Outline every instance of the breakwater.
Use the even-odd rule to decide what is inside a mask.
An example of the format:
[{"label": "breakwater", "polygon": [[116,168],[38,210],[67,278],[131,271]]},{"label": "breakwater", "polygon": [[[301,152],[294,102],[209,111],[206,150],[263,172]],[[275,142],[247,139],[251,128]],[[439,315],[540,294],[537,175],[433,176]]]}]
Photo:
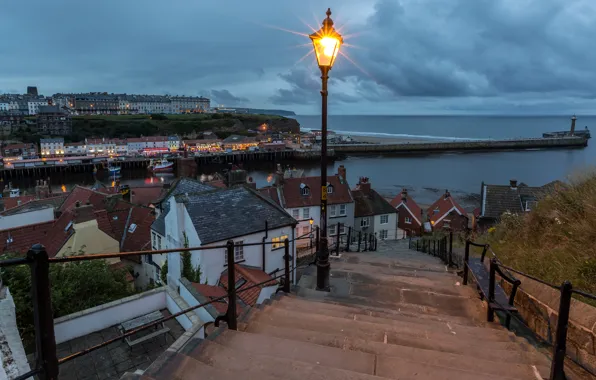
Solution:
[{"label": "breakwater", "polygon": [[371,144],[334,144],[330,146],[338,154],[363,154],[390,153],[406,154],[419,153],[465,152],[493,151],[565,148],[583,148],[587,146],[588,139],[582,137],[566,137],[562,138],[532,138],[505,140],[480,140],[413,143]]}]

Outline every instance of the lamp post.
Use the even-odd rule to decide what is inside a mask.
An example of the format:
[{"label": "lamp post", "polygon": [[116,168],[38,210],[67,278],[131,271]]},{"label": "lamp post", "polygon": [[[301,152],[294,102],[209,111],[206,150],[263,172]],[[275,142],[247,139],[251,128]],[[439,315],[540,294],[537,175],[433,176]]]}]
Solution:
[{"label": "lamp post", "polygon": [[310,236],[309,234],[310,240],[310,244],[311,254],[312,252],[312,248],[313,230],[313,225],[314,221],[312,217],[309,219],[310,227]]},{"label": "lamp post", "polygon": [[321,93],[322,101],[321,155],[321,193],[320,216],[320,235],[317,262],[317,290],[329,291],[329,277],[330,273],[329,254],[327,236],[327,101],[328,93],[327,88],[328,78],[328,74],[332,67],[339,52],[340,47],[343,42],[341,35],[334,29],[333,22],[330,17],[331,13],[329,8],[326,13],[327,16],[319,30],[309,36],[312,41],[317,62],[321,71],[322,87]]}]

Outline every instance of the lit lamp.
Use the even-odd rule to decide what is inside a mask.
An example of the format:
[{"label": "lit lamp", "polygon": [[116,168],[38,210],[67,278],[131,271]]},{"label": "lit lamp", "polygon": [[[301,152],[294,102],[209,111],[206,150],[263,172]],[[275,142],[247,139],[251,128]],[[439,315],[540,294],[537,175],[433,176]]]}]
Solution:
[{"label": "lit lamp", "polygon": [[333,22],[330,17],[331,13],[329,8],[326,13],[327,17],[323,22],[322,28],[309,36],[312,41],[318,65],[321,71],[322,87],[321,93],[322,99],[322,117],[321,140],[321,179],[320,232],[319,246],[317,250],[317,290],[329,291],[329,279],[330,273],[329,254],[327,236],[327,101],[328,93],[327,89],[328,75],[336,59],[343,41],[342,36],[333,28]]}]

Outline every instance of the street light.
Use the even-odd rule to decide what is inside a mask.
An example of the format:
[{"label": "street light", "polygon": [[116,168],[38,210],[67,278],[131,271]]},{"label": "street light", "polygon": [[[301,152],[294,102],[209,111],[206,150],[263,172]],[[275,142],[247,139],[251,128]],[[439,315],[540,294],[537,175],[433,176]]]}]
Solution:
[{"label": "street light", "polygon": [[322,87],[321,93],[322,99],[321,160],[321,188],[320,221],[320,235],[317,262],[317,290],[325,291],[329,291],[329,279],[330,271],[329,256],[327,236],[327,101],[328,93],[327,88],[328,78],[328,74],[332,67],[338,54],[343,40],[341,36],[334,28],[331,18],[331,11],[329,7],[326,13],[327,17],[323,22],[322,28],[309,36],[312,41],[317,62],[321,71]]}]

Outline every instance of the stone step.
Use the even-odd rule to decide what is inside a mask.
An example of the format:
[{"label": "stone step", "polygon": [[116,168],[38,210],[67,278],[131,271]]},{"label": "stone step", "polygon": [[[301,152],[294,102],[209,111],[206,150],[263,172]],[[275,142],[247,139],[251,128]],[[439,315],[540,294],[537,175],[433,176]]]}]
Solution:
[{"label": "stone step", "polygon": [[404,260],[391,263],[382,263],[368,262],[354,263],[345,261],[333,262],[331,268],[361,273],[396,275],[401,274],[410,275],[415,273],[421,276],[430,276],[437,275],[440,277],[448,273],[450,273],[448,268],[445,265],[432,263],[417,263],[415,264],[408,260]]},{"label": "stone step", "polygon": [[[393,379],[410,379],[429,380],[439,378],[445,380],[476,380],[480,378],[491,380],[515,379],[510,377],[496,376],[465,371],[444,367],[418,363],[405,360],[399,358],[366,354],[358,364],[349,361],[348,355],[357,352],[335,348],[325,347],[319,345],[255,334],[250,334],[229,330],[215,339],[217,343],[223,342],[226,347],[236,350],[245,352],[237,354],[238,358],[256,351],[261,355],[280,357],[312,364],[317,364],[338,369],[349,367],[351,371]],[[225,334],[243,337],[241,341],[224,337]],[[336,378],[329,375],[329,379]],[[282,349],[283,353],[278,350]]]},{"label": "stone step", "polygon": [[260,308],[252,310],[248,322],[256,321],[282,327],[292,327],[308,330],[335,333],[342,333],[347,336],[366,339],[367,338],[382,341],[394,334],[405,335],[413,338],[417,337],[422,339],[439,340],[446,342],[466,342],[473,346],[478,340],[484,344],[504,342],[511,343],[515,338],[506,331],[487,329],[486,331],[466,332],[456,327],[445,324],[441,326],[405,323],[388,320],[385,324],[383,320],[368,321],[316,314],[303,309],[304,313],[297,310],[292,311],[272,306],[264,306]]},{"label": "stone step", "polygon": [[413,305],[400,305],[395,309],[388,309],[369,306],[358,306],[353,303],[349,305],[327,299],[315,299],[302,297],[292,294],[290,294],[278,300],[282,304],[291,304],[295,301],[298,306],[308,308],[318,313],[324,314],[323,310],[327,310],[349,312],[357,314],[368,315],[389,319],[401,320],[406,317],[409,322],[415,320],[424,323],[427,321],[448,322],[465,326],[473,326],[491,328],[499,328],[497,324],[474,320],[469,318],[427,312],[426,308]]},{"label": "stone step", "polygon": [[227,347],[252,353],[284,358],[298,361],[367,374],[374,374],[375,357],[371,354],[361,352],[349,351],[343,351],[332,348],[301,342],[255,334],[231,330],[225,330],[214,339],[214,341]]},{"label": "stone step", "polygon": [[487,374],[516,377],[534,373],[532,366],[536,366],[540,373],[548,377],[549,369],[549,362],[543,355],[533,352],[515,352],[507,350],[486,350],[476,355],[464,355],[456,353],[443,352],[430,349],[423,349],[372,341],[363,339],[349,338],[339,334],[322,333],[294,328],[284,328],[253,322],[243,327],[247,332],[314,344],[346,350],[358,351],[412,361],[417,363],[430,364],[445,367]]},{"label": "stone step", "polygon": [[[321,365],[261,354],[256,354],[251,351],[246,351],[224,346],[212,341],[206,340],[198,346],[186,351],[186,355],[190,356],[195,359],[216,368],[223,368],[241,373],[248,370],[262,373],[278,379],[299,380],[328,380],[332,379],[351,380],[381,380],[380,377]],[[243,375],[237,378],[244,378]]]},{"label": "stone step", "polygon": [[312,315],[321,315],[334,317],[357,321],[369,322],[378,324],[408,328],[410,331],[422,328],[434,331],[467,335],[484,334],[487,336],[495,336],[508,337],[513,336],[513,333],[503,329],[502,330],[491,328],[461,325],[450,321],[448,317],[442,320],[422,319],[415,316],[408,316],[396,315],[390,316],[386,315],[378,316],[368,314],[364,312],[354,312],[350,310],[344,311],[345,310],[318,308],[316,304],[304,305],[299,303],[288,301],[274,301],[267,306],[269,307],[282,309],[293,312],[297,310],[302,314],[302,312],[307,312]]}]

